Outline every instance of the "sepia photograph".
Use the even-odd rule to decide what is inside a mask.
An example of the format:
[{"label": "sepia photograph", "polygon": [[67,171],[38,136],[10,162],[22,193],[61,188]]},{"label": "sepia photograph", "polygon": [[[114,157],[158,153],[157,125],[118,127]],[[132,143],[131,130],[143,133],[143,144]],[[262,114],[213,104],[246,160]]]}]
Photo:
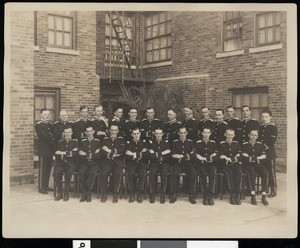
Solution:
[{"label": "sepia photograph", "polygon": [[[298,233],[297,136],[297,10],[294,4],[221,4],[169,3],[6,3],[5,8],[4,105],[3,190],[2,235],[6,238],[268,238],[296,238]],[[148,241],[139,248],[147,248],[153,245]]]}]

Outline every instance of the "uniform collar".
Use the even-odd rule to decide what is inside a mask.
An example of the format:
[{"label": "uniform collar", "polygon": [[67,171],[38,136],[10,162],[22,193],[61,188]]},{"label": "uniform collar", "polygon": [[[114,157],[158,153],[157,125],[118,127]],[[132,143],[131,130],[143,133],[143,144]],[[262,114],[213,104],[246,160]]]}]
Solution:
[{"label": "uniform collar", "polygon": [[114,116],[112,120],[118,121],[119,123],[120,119],[120,118],[116,116]]},{"label": "uniform collar", "polygon": [[206,117],[208,118],[202,118],[202,121],[207,122],[205,121],[211,120],[210,117]]},{"label": "uniform collar", "polygon": [[88,117],[86,118],[80,117],[80,120],[84,121],[88,121]]},{"label": "uniform collar", "polygon": [[50,122],[43,119],[41,119],[41,122],[45,123],[49,123]]},{"label": "uniform collar", "polygon": [[152,119],[146,118],[146,120],[149,120],[147,121],[151,122],[155,119],[153,117]]},{"label": "uniform collar", "polygon": [[134,122],[138,121],[137,120],[135,117],[135,119],[131,118],[129,118],[129,121]]},{"label": "uniform collar", "polygon": [[114,138],[110,136],[110,139],[114,141],[115,140],[119,137],[114,137]]},{"label": "uniform collar", "polygon": [[88,141],[90,142],[94,140],[94,137],[90,138],[92,139],[87,138]]},{"label": "uniform collar", "polygon": [[182,142],[183,142],[187,141],[187,138],[183,140],[181,139],[178,140]]},{"label": "uniform collar", "polygon": [[210,142],[209,141],[209,139],[207,139],[203,138],[202,141],[206,143]]},{"label": "uniform collar", "polygon": [[236,117],[234,116],[226,118],[229,120],[232,120]]},{"label": "uniform collar", "polygon": [[102,117],[95,116],[93,117],[97,120],[102,120]]},{"label": "uniform collar", "polygon": [[188,116],[187,115],[186,120],[194,119],[194,116],[192,115]]},{"label": "uniform collar", "polygon": [[66,124],[70,122],[68,121],[64,121],[66,122],[60,121],[62,124],[66,125]]},{"label": "uniform collar", "polygon": [[250,120],[251,120],[252,116],[251,118],[251,114],[249,117],[243,119],[243,121],[247,121],[246,122]]},{"label": "uniform collar", "polygon": [[254,142],[249,139],[249,143],[252,145],[255,145],[256,143],[256,141]]},{"label": "uniform collar", "polygon": [[178,122],[177,121],[177,119],[176,118],[170,121],[167,122],[171,124]]},{"label": "uniform collar", "polygon": [[158,144],[159,143],[163,141],[163,139],[159,140],[159,142],[156,138],[155,140]]},{"label": "uniform collar", "polygon": [[267,123],[263,123],[262,125],[265,127],[271,124],[271,122]]},{"label": "uniform collar", "polygon": [[224,122],[224,118],[222,121],[218,122],[219,121],[215,122],[218,124],[216,125],[223,123]]},{"label": "uniform collar", "polygon": [[226,140],[226,143],[231,144],[232,144],[233,140],[231,141],[230,142],[227,138]]},{"label": "uniform collar", "polygon": [[140,142],[140,140],[136,140],[132,139],[135,144],[136,142],[136,144]]},{"label": "uniform collar", "polygon": [[65,139],[65,141],[69,142],[70,140],[71,142],[72,138],[68,139]]}]

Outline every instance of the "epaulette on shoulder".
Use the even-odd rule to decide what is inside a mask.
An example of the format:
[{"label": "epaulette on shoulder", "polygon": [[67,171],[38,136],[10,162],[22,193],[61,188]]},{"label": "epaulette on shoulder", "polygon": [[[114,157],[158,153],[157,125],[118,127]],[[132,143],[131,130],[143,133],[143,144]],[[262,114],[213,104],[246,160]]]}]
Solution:
[{"label": "epaulette on shoulder", "polygon": [[235,117],[232,119],[238,120],[240,120],[236,117]]},{"label": "epaulette on shoulder", "polygon": [[276,126],[275,123],[270,123],[270,125],[275,126]]},{"label": "epaulette on shoulder", "polygon": [[146,141],[147,140],[143,140],[144,144]]},{"label": "epaulette on shoulder", "polygon": [[55,124],[60,123],[58,122],[60,121],[56,121],[56,122],[53,123]]},{"label": "epaulette on shoulder", "polygon": [[143,119],[142,120],[142,121],[146,121],[148,119],[145,118]]},{"label": "epaulette on shoulder", "polygon": [[158,118],[154,118],[154,120],[159,121],[159,119]]},{"label": "epaulette on shoulder", "polygon": [[43,121],[38,121],[37,124],[43,123]]},{"label": "epaulette on shoulder", "polygon": [[119,136],[117,137],[120,139],[125,139],[123,137]]},{"label": "epaulette on shoulder", "polygon": [[130,141],[127,141],[127,144],[130,144]]},{"label": "epaulette on shoulder", "polygon": [[258,141],[255,143],[261,144],[263,144],[259,141]]},{"label": "epaulette on shoulder", "polygon": [[254,118],[253,118],[250,119],[256,121],[258,120]]},{"label": "epaulette on shoulder", "polygon": [[177,121],[178,124],[183,124],[179,121]]},{"label": "epaulette on shoulder", "polygon": [[224,121],[222,122],[225,123],[227,126],[228,123]]},{"label": "epaulette on shoulder", "polygon": [[217,143],[213,140],[210,140],[210,142]]},{"label": "epaulette on shoulder", "polygon": [[202,143],[202,140],[198,140],[197,143]]},{"label": "epaulette on shoulder", "polygon": [[210,118],[207,120],[213,121],[214,121],[214,120]]},{"label": "epaulette on shoulder", "polygon": [[81,141],[86,141],[88,139],[84,139]]},{"label": "epaulette on shoulder", "polygon": [[110,138],[106,137],[102,140],[108,140]]},{"label": "epaulette on shoulder", "polygon": [[153,143],[152,140],[148,140],[150,141],[148,142],[152,144]]},{"label": "epaulette on shoulder", "polygon": [[73,141],[77,141],[78,143],[78,139],[72,139]]},{"label": "epaulette on shoulder", "polygon": [[100,142],[100,140],[96,138],[93,139]]},{"label": "epaulette on shoulder", "polygon": [[244,142],[243,145],[250,143],[248,142]]},{"label": "epaulette on shoulder", "polygon": [[191,139],[187,139],[187,141],[193,141]]},{"label": "epaulette on shoulder", "polygon": [[66,140],[62,139],[58,141],[60,142],[59,143],[64,141]]},{"label": "epaulette on shoulder", "polygon": [[81,119],[80,118],[75,121],[75,122],[79,122]]},{"label": "epaulette on shoulder", "polygon": [[233,143],[239,143],[237,141],[233,140]]},{"label": "epaulette on shoulder", "polygon": [[75,122],[73,121],[67,121],[71,124],[73,124]]},{"label": "epaulette on shoulder", "polygon": [[166,138],[165,141],[167,144],[169,142]]},{"label": "epaulette on shoulder", "polygon": [[220,144],[224,144],[225,142],[226,141],[221,141]]},{"label": "epaulette on shoulder", "polygon": [[126,120],[125,123],[129,122],[129,120]]},{"label": "epaulette on shoulder", "polygon": [[176,139],[172,142],[177,142],[179,140],[177,139]]}]

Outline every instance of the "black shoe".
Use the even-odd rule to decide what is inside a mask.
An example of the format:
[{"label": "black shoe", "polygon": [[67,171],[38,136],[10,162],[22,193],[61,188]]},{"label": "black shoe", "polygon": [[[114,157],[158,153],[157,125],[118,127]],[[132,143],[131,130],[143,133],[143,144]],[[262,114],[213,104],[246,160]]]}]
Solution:
[{"label": "black shoe", "polygon": [[256,196],[255,195],[251,195],[251,204],[253,205],[257,205]]},{"label": "black shoe", "polygon": [[39,189],[39,191],[38,192],[42,194],[48,194],[48,191],[47,191],[43,189]]},{"label": "black shoe", "polygon": [[209,206],[208,198],[207,194],[204,194],[203,197],[203,205],[207,206],[208,204]]},{"label": "black shoe", "polygon": [[130,193],[129,203],[133,203],[135,201],[135,197],[133,193]]},{"label": "black shoe", "polygon": [[175,194],[174,193],[171,197],[170,202],[168,203],[172,204],[176,202],[177,200],[177,195]]},{"label": "black shoe", "polygon": [[230,194],[230,204],[235,205],[235,199],[233,194]]},{"label": "black shoe", "polygon": [[113,193],[113,203],[117,203],[118,201],[118,194],[117,193]]},{"label": "black shoe", "polygon": [[57,201],[59,201],[64,198],[63,197],[62,193],[58,193],[55,198],[54,200]]},{"label": "black shoe", "polygon": [[163,192],[160,197],[160,203],[163,204],[165,203],[165,195]]},{"label": "black shoe", "polygon": [[142,203],[143,200],[142,193],[138,193],[137,197],[137,201],[138,203]]},{"label": "black shoe", "polygon": [[68,201],[69,199],[69,197],[68,192],[65,192],[64,194],[63,201]]},{"label": "black shoe", "polygon": [[80,199],[80,202],[82,202],[86,201],[86,195],[87,194],[83,193]]},{"label": "black shoe", "polygon": [[101,202],[104,203],[107,201],[107,194],[105,193],[104,192],[101,196]]},{"label": "black shoe", "polygon": [[149,196],[150,200],[151,205],[152,204],[155,203],[155,195],[154,194],[150,194],[150,198]]},{"label": "black shoe", "polygon": [[241,205],[240,196],[240,194],[239,193],[235,195],[235,204],[237,205]]},{"label": "black shoe", "polygon": [[91,202],[91,193],[88,193],[86,197],[86,202]]},{"label": "black shoe", "polygon": [[196,204],[195,196],[194,195],[190,195],[189,200],[191,204]]},{"label": "black shoe", "polygon": [[209,195],[208,204],[211,206],[215,205],[214,204],[213,194],[211,194]]},{"label": "black shoe", "polygon": [[266,195],[262,195],[262,201],[263,205],[268,206],[269,204],[266,198]]},{"label": "black shoe", "polygon": [[275,192],[271,192],[268,196],[268,198],[271,198],[276,197],[276,193]]},{"label": "black shoe", "polygon": [[44,190],[49,191],[51,191],[52,193],[53,189],[53,188],[48,187]]}]

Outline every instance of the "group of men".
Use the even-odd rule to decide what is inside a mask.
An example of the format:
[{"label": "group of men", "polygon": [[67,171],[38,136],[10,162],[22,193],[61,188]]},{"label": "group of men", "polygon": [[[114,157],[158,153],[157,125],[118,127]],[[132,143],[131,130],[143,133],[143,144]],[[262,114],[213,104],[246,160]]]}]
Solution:
[{"label": "group of men", "polygon": [[[100,176],[101,194],[101,202],[107,202],[108,180],[111,175],[110,184],[113,190],[113,203],[118,202],[118,193],[120,188],[122,171],[125,168],[129,193],[129,202],[143,202],[143,191],[146,181],[145,176],[149,169],[150,203],[154,203],[157,188],[158,174],[161,178],[160,197],[160,203],[165,203],[165,196],[168,175],[170,175],[171,204],[176,202],[179,184],[179,178],[182,172],[186,175],[190,202],[195,205],[197,177],[200,176],[200,183],[203,193],[203,204],[213,206],[214,202],[215,184],[217,171],[224,173],[227,179],[230,193],[230,203],[234,205],[241,205],[241,198],[242,172],[246,173],[248,180],[246,184],[250,191],[252,204],[257,205],[255,190],[255,181],[257,174],[262,178],[262,205],[268,205],[267,196],[276,197],[277,187],[275,168],[275,162],[276,154],[274,146],[277,138],[277,127],[271,122],[272,114],[270,110],[264,109],[261,114],[262,123],[251,117],[251,110],[249,106],[242,106],[243,121],[235,117],[235,110],[233,106],[227,106],[228,119],[224,119],[224,110],[220,109],[215,110],[215,120],[210,118],[210,109],[205,106],[201,108],[202,119],[198,122],[195,118],[193,108],[189,107],[184,108],[185,119],[182,123],[177,120],[177,112],[171,108],[167,113],[168,121],[163,124],[159,119],[155,118],[155,110],[151,106],[145,110],[145,118],[141,121],[137,120],[138,112],[137,108],[130,108],[128,114],[129,120],[123,121],[123,108],[115,108],[113,119],[109,120],[103,115],[104,110],[100,104],[94,107],[94,117],[89,119],[89,109],[85,106],[80,107],[81,117],[73,123],[68,120],[68,113],[64,109],[60,113],[60,120],[53,125],[49,122],[51,113],[46,109],[41,110],[41,119],[36,125],[36,132],[39,138],[38,153],[40,163],[38,181],[39,193],[46,194],[52,190],[49,185],[53,154],[56,159],[53,176],[57,190],[56,201],[62,200],[69,201],[68,193],[73,172],[78,170],[81,192],[80,202],[90,202],[92,189],[98,172]],[[63,190],[62,176],[65,172],[65,185]]]}]

